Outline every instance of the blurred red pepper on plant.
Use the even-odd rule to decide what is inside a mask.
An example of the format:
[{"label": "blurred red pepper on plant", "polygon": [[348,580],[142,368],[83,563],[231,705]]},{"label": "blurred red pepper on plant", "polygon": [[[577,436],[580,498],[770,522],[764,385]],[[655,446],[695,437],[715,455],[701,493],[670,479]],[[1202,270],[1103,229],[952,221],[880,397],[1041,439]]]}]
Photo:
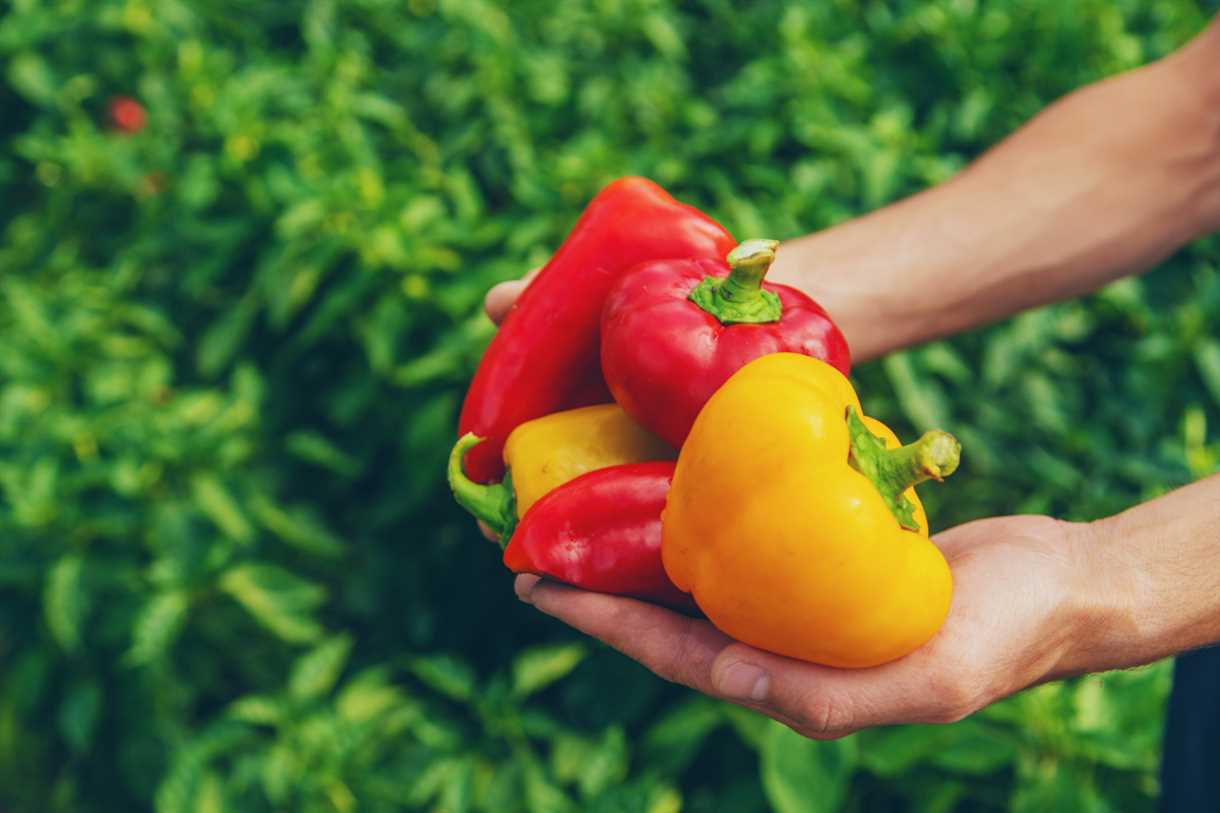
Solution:
[{"label": "blurred red pepper on plant", "polygon": [[599,361],[599,321],[606,293],[624,271],[642,262],[668,258],[722,258],[735,241],[721,226],[695,208],[679,203],[652,181],[629,176],[609,184],[593,198],[557,252],[517,300],[484,355],[468,390],[459,421],[458,436],[471,433],[485,440],[468,452],[463,465],[470,479],[485,483],[503,475],[502,447],[509,434],[518,424],[553,412],[611,400],[602,378]]},{"label": "blurred red pepper on plant", "polygon": [[814,300],[792,287],[762,282],[775,257],[776,240],[749,240],[737,247],[724,259],[668,259],[645,264],[620,279],[607,296],[601,324],[601,366],[611,393],[627,413],[673,446],[680,449],[699,411],[710,397],[736,370],[764,355],[782,352],[798,353],[827,362],[846,375],[850,369],[850,354],[846,340],[827,314]]},{"label": "blurred red pepper on plant", "polygon": [[119,96],[112,99],[109,104],[109,118],[114,127],[120,131],[129,134],[133,134],[142,130],[146,123],[146,110],[137,100],[127,96]]},{"label": "blurred red pepper on plant", "polygon": [[525,512],[503,553],[504,564],[515,573],[534,573],[588,590],[634,597],[685,610],[695,610],[693,599],[674,585],[664,571],[661,556],[661,518],[675,467],[671,460],[618,465],[589,472],[550,491]]}]

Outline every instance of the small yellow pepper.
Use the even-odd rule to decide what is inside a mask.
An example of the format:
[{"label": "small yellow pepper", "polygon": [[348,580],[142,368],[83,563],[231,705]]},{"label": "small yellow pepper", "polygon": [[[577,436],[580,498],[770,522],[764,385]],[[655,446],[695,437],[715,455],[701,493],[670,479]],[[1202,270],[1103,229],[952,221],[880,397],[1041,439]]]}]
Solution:
[{"label": "small yellow pepper", "polygon": [[591,471],[627,463],[675,459],[674,450],[631,418],[617,404],[603,404],[554,413],[521,424],[512,431],[504,446],[503,459],[508,470],[502,482],[484,485],[470,481],[462,471],[461,462],[468,450],[482,440],[470,433],[462,437],[451,452],[448,469],[450,486],[458,502],[475,516],[488,524],[507,541],[517,521],[540,498],[555,488]]},{"label": "small yellow pepper", "polygon": [[933,430],[906,447],[882,423],[862,415],[859,400],[847,379],[831,365],[803,355],[783,353],[761,357],[740,369],[706,402],[681,450],[663,518],[662,563],[676,586],[693,594],[697,605],[720,630],[740,641],[779,654],[836,667],[870,667],[898,658],[923,645],[942,625],[950,604],[953,581],[944,557],[928,537],[927,520],[913,485],[925,479],[941,479],[956,469],[960,448],[950,434]]}]

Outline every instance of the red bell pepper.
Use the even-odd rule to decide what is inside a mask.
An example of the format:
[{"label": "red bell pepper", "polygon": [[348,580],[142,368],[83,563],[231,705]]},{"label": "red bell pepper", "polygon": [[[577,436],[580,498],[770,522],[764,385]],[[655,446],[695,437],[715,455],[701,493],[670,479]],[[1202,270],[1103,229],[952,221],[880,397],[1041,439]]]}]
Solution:
[{"label": "red bell pepper", "polygon": [[735,241],[720,225],[694,208],[677,202],[657,185],[643,178],[627,177],[609,184],[591,201],[557,252],[517,300],[482,358],[466,396],[459,421],[458,436],[471,433],[485,440],[468,452],[463,465],[468,476],[484,484],[503,475],[502,448],[509,433],[520,423],[560,410],[610,401],[599,370],[599,319],[607,291],[625,270],[639,263],[666,258],[723,257]]},{"label": "red bell pepper", "polygon": [[724,260],[670,259],[641,265],[622,278],[609,293],[603,310],[601,362],[605,379],[616,401],[636,420],[675,447],[681,446],[704,403],[735,371],[756,358],[776,352],[796,352],[826,361],[846,375],[850,369],[850,353],[845,339],[824,310],[808,296],[792,287],[762,282],[779,244],[772,240],[750,240],[737,247]]},{"label": "red bell pepper", "polygon": [[661,560],[661,518],[675,465],[672,461],[621,464],[589,472],[547,493],[526,512],[514,531],[502,557],[506,566],[515,573],[533,573],[589,590],[635,597],[681,609],[694,610],[693,598],[675,587],[666,574]]}]

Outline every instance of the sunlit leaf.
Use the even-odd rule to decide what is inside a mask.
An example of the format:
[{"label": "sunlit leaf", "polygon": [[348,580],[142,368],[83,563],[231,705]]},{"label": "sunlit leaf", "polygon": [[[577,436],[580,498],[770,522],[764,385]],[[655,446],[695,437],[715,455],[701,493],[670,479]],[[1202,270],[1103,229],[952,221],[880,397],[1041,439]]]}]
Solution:
[{"label": "sunlit leaf", "polygon": [[289,680],[289,692],[298,699],[311,699],[322,695],[333,688],[346,664],[353,642],[347,635],[342,635],[331,638],[297,660]]},{"label": "sunlit leaf", "polygon": [[587,650],[582,644],[573,643],[535,647],[521,654],[512,663],[512,679],[513,693],[519,697],[525,697],[541,690],[552,683],[562,678],[574,669],[586,655]]},{"label": "sunlit leaf", "polygon": [[778,813],[831,813],[839,809],[840,802],[846,794],[856,759],[855,740],[819,741],[808,739],[777,723],[773,722],[760,754],[762,783],[771,804]]},{"label": "sunlit leaf", "polygon": [[189,599],[185,591],[173,590],[154,594],[141,610],[134,624],[131,645],[125,657],[132,664],[146,664],[163,656],[174,642],[184,625],[189,605]]},{"label": "sunlit leaf", "polygon": [[325,589],[286,570],[270,564],[245,564],[231,569],[221,577],[220,586],[250,612],[255,618],[280,637],[291,642],[306,642],[314,640],[321,635],[322,629],[311,613],[326,600]]}]

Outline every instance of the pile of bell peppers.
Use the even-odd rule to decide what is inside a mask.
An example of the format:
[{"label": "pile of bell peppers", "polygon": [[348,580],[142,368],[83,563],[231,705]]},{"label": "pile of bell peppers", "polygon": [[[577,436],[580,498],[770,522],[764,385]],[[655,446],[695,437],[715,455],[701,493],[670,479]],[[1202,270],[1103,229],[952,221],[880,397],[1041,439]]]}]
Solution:
[{"label": "pile of bell peppers", "polygon": [[956,469],[961,448],[952,436],[936,429],[904,447],[883,424],[865,415],[849,379],[851,353],[829,314],[802,291],[765,281],[779,243],[758,238],[737,243],[721,225],[644,178],[623,178],[595,195],[555,255],[513,305],[481,361],[463,405],[447,475],[455,498],[501,542],[503,562],[513,573],[532,573],[590,590],[627,596],[706,616],[720,630],[741,641],[779,654],[836,667],[869,667],[904,656],[932,638],[948,614],[953,584],[947,563],[928,535],[928,522],[913,486],[947,476]]}]

